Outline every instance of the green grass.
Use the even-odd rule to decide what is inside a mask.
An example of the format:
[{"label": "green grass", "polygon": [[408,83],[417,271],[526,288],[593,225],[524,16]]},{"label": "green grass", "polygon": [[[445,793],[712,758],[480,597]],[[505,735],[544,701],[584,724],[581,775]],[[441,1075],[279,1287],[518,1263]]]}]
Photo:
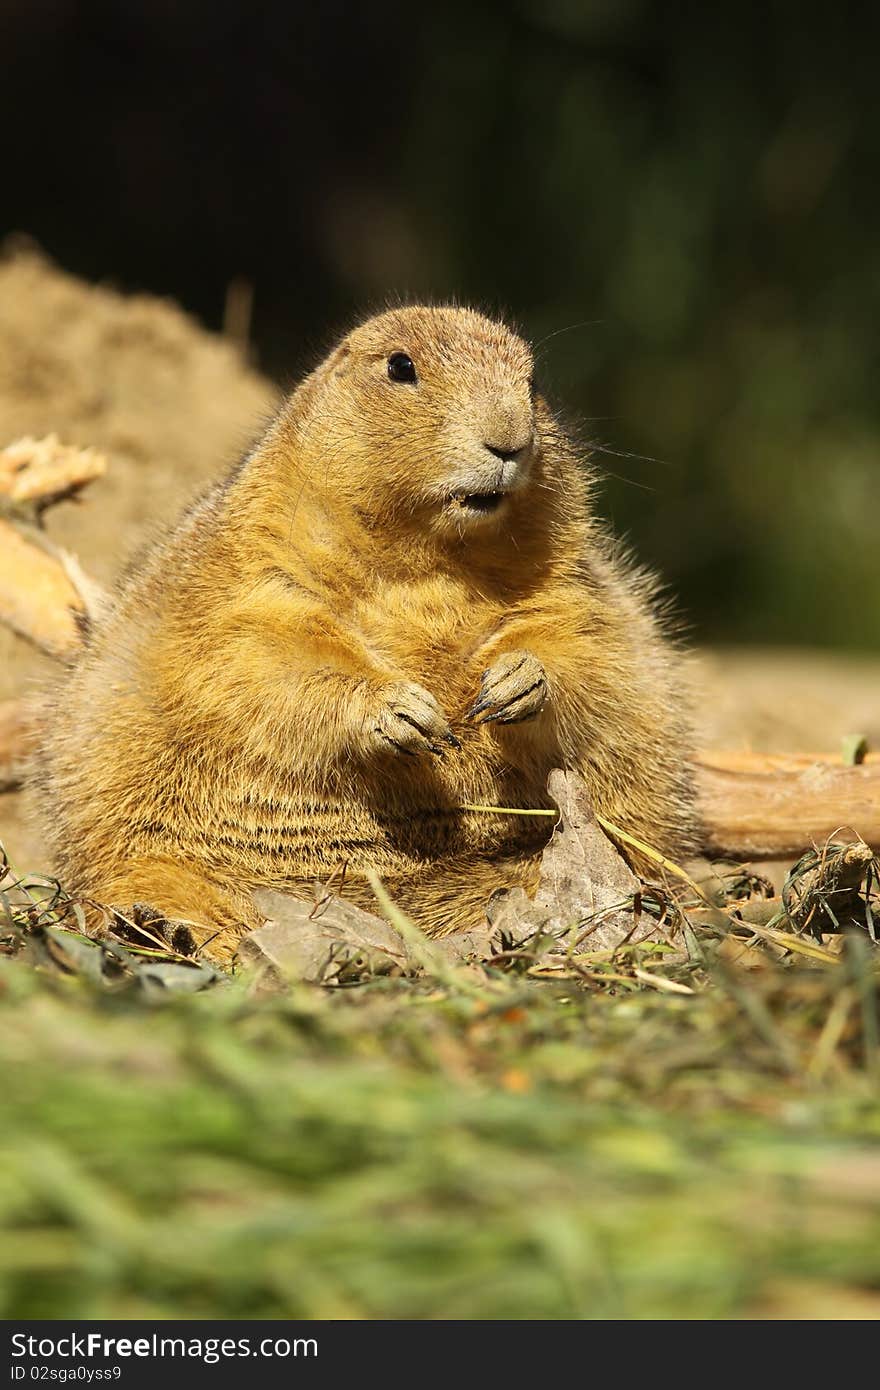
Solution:
[{"label": "green grass", "polygon": [[257,977],[230,980],[192,966],[140,930],[109,921],[101,943],[86,938],[81,910],[48,879],[7,877],[0,893],[0,1054],[5,1062],[0,1098],[0,1317],[323,1317],[644,1318],[768,1316],[877,1316],[880,1310],[880,1051],[876,946],[877,861],[861,848],[827,846],[796,864],[778,900],[761,880],[739,874],[714,880],[685,911],[662,891],[643,894],[643,905],[685,944],[567,952],[535,937],[488,966],[463,968],[412,942],[426,972],[416,978],[370,978],[352,988],[292,987],[269,995]]},{"label": "green grass", "polygon": [[[0,1317],[728,1318],[748,1315],[880,1315],[880,1115],[876,964],[868,936],[853,937],[835,964],[753,944],[752,971],[734,963],[715,932],[689,962],[623,952],[608,983],[581,975],[550,980],[494,970],[435,980],[376,980],[354,988],[261,995],[243,979],[192,994],[142,990],[131,973],[101,985],[46,952],[38,940],[0,960]],[[631,978],[638,961],[651,973],[689,985],[692,995],[667,994]]]}]

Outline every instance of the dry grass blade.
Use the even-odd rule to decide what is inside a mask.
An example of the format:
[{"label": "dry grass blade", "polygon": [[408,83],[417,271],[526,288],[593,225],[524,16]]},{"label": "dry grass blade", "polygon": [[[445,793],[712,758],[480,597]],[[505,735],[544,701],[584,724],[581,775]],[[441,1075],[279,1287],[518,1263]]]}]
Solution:
[{"label": "dry grass blade", "polygon": [[846,987],[841,989],[834,999],[807,1068],[808,1075],[818,1081],[824,1077],[838,1048],[846,1026],[850,1012],[857,1001],[857,993],[854,989]]},{"label": "dry grass blade", "polygon": [[863,1044],[866,1070],[876,1079],[880,1073],[880,1011],[878,1007],[878,968],[876,954],[866,936],[858,932],[848,932],[845,939],[845,959],[848,973],[854,984],[861,1008]]},{"label": "dry grass blade", "polygon": [[820,946],[797,935],[774,928],[762,926],[756,923],[748,922],[748,928],[754,935],[778,945],[795,954],[831,965],[840,965],[840,957]]},{"label": "dry grass blade", "polygon": [[489,991],[478,986],[463,968],[453,966],[393,900],[376,872],[371,869],[366,875],[381,910],[389,922],[400,935],[413,959],[427,973],[450,990],[484,999]]},{"label": "dry grass blade", "polygon": [[799,1066],[798,1053],[789,1038],[776,1024],[764,1001],[756,990],[730,970],[716,957],[710,965],[710,975],[730,996],[739,1006],[759,1037],[766,1043],[779,1060],[784,1070],[793,1075],[797,1073]]},{"label": "dry grass blade", "polygon": [[635,978],[653,988],[667,993],[692,996],[697,992],[691,987],[665,977],[654,974],[636,966],[633,972]]},{"label": "dry grass blade", "polygon": [[683,869],[651,846],[624,831],[600,814],[596,813],[596,820],[605,832],[611,837],[634,849],[675,877],[686,883],[697,895],[701,901],[708,902],[704,889]]},{"label": "dry grass blade", "polygon": [[820,940],[823,934],[837,932],[853,926],[865,929],[874,938],[874,911],[878,904],[878,885],[880,881],[880,861],[867,844],[858,838],[853,844],[827,840],[819,849],[812,849],[803,854],[788,874],[782,890],[782,899],[786,913],[799,929]]}]

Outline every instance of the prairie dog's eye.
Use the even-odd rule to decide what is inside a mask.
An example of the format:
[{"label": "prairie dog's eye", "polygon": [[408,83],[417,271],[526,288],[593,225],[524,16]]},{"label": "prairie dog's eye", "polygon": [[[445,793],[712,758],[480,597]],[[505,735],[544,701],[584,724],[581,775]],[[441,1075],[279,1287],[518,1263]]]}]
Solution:
[{"label": "prairie dog's eye", "polygon": [[415,384],[417,380],[415,367],[411,359],[406,353],[396,352],[389,357],[387,367],[388,375],[391,380],[397,382]]}]

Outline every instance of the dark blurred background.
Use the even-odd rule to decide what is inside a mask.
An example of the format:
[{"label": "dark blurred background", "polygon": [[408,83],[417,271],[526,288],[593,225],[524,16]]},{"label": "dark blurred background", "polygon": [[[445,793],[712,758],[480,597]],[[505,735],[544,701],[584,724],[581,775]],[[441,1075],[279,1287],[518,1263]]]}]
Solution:
[{"label": "dark blurred background", "polygon": [[602,507],[672,584],[700,639],[876,648],[880,639],[878,552],[880,405],[875,381],[878,295],[878,7],[717,1],[708,6],[627,0],[453,0],[443,5],[227,0],[0,0],[0,72],[6,116],[1,230],[27,232],[67,269],[91,279],[172,296],[213,329],[253,290],[252,349],[260,367],[284,381],[292,376],[354,317],[394,296],[454,297],[509,314],[540,347],[547,391],[609,449]]}]

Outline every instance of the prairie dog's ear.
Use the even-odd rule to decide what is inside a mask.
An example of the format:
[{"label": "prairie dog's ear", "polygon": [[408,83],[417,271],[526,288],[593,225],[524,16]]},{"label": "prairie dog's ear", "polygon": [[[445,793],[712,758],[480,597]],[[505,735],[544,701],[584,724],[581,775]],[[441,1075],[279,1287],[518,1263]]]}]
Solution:
[{"label": "prairie dog's ear", "polygon": [[328,379],[334,376],[344,376],[351,367],[351,351],[349,345],[343,341],[319,367],[316,374],[321,379]]},{"label": "prairie dog's ear", "polygon": [[303,379],[295,393],[296,399],[305,406],[311,406],[321,388],[335,378],[345,375],[350,368],[351,360],[350,348],[346,343],[342,343],[326,358],[314,368],[308,376]]}]

